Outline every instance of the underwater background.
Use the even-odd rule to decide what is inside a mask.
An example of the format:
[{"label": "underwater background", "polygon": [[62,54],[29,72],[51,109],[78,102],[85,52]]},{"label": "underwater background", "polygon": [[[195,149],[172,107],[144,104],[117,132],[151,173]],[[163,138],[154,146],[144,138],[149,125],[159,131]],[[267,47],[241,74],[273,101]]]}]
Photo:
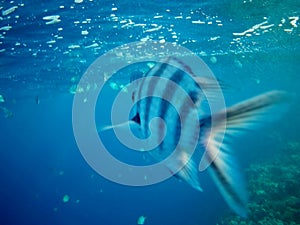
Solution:
[{"label": "underwater background", "polygon": [[[70,1],[2,0],[0,4],[0,142],[0,225],[53,225],[77,224],[104,225],[130,225],[134,224],[171,225],[252,224],[300,224],[300,118],[299,114],[300,80],[300,37],[299,26],[300,2],[296,0],[279,1],[269,0],[157,1],[137,0],[133,1],[81,0]],[[226,88],[224,94],[227,106],[270,90],[284,90],[291,94],[292,100],[280,119],[238,139],[233,143],[233,148],[245,173],[249,191],[249,214],[247,218],[240,218],[230,211],[211,179],[204,172],[201,182],[204,192],[199,192],[174,177],[158,184],[144,187],[123,186],[107,180],[94,171],[85,161],[77,147],[72,128],[72,105],[78,82],[89,66],[101,55],[113,48],[129,42],[147,40],[176,43],[193,51],[204,60],[217,78],[223,82]],[[129,77],[121,73],[120,79],[110,80],[107,99],[109,103]],[[103,119],[100,113],[94,117]]]}]

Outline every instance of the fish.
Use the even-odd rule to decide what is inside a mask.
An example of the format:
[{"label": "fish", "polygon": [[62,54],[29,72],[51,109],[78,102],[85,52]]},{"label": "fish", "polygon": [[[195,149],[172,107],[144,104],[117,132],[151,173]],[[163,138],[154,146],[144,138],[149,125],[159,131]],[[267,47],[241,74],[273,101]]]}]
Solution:
[{"label": "fish", "polygon": [[[278,116],[275,110],[288,100],[286,91],[275,90],[267,92],[212,113],[209,109],[208,99],[218,98],[215,94],[220,87],[219,82],[207,76],[203,76],[194,73],[192,68],[180,59],[175,57],[169,57],[164,61],[157,63],[145,73],[133,73],[130,81],[136,83],[131,95],[133,103],[132,116],[128,122],[137,126],[141,137],[147,138],[151,135],[160,142],[155,149],[147,152],[157,161],[161,161],[167,158],[176,149],[177,153],[176,157],[177,161],[166,163],[166,167],[173,175],[185,181],[196,190],[203,191],[200,182],[200,173],[207,169],[225,201],[234,212],[243,217],[247,217],[247,207],[248,197],[242,172],[239,168],[234,152],[230,144],[239,135],[262,125]],[[149,126],[150,120],[160,117],[165,123],[154,123]],[[171,100],[173,104],[169,104],[167,100]],[[220,138],[224,133],[224,139]],[[188,94],[183,95],[182,91]],[[190,148],[195,148],[192,152]]]},{"label": "fish", "polygon": [[140,216],[137,221],[137,224],[139,225],[143,225],[145,222],[147,217],[143,216]]}]

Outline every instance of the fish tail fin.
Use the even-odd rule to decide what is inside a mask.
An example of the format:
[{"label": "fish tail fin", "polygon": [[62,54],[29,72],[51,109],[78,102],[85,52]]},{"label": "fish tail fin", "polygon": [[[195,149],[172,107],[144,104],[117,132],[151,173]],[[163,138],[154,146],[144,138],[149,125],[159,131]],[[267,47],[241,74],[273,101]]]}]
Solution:
[{"label": "fish tail fin", "polygon": [[271,91],[253,98],[237,104],[221,112],[207,118],[200,120],[200,125],[202,129],[200,135],[201,144],[205,147],[205,152],[199,164],[199,170],[202,171],[208,168],[209,172],[228,205],[239,215],[245,217],[247,216],[247,207],[246,207],[248,198],[245,183],[241,171],[236,162],[233,152],[230,147],[230,140],[232,136],[235,136],[258,125],[260,125],[267,120],[270,121],[275,118],[273,115],[280,114],[275,110],[282,108],[280,103],[285,103],[288,95],[284,92],[278,91]]}]

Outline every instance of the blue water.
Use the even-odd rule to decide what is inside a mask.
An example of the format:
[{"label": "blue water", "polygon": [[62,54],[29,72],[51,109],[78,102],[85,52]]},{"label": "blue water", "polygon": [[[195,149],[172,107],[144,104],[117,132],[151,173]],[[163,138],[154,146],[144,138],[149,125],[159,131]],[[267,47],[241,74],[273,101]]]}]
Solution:
[{"label": "blue water", "polygon": [[[175,178],[171,178],[161,183],[144,187],[124,186],[107,180],[94,171],[86,162],[80,153],[74,137],[72,125],[72,107],[74,95],[74,88],[91,63],[110,49],[129,42],[144,40],[157,40],[176,43],[190,49],[204,60],[217,78],[224,84],[226,104],[230,105],[263,92],[275,89],[285,90],[293,96],[293,100],[281,119],[236,141],[234,147],[242,168],[246,169],[251,163],[272,162],[274,155],[286,154],[282,151],[284,143],[291,141],[300,142],[299,94],[300,48],[299,16],[300,6],[298,1],[292,0],[282,2],[273,0],[265,1],[223,1],[219,0],[207,1],[148,1],[142,0],[132,1],[84,0],[80,4],[73,1],[11,1],[1,0],[0,7],[2,14],[0,18],[0,95],[4,98],[0,103],[0,224],[7,225],[19,224],[23,225],[50,224],[130,225],[136,224],[140,216],[146,216],[145,224],[160,225],[214,225],[230,212],[214,184],[205,172],[200,179],[204,193],[199,192]],[[118,91],[108,87],[107,99],[108,105]],[[130,78],[123,74],[113,82],[119,85]],[[96,117],[97,121],[108,123],[108,117],[101,116],[101,109]],[[59,15],[56,21],[47,25],[47,16]],[[113,150],[120,145],[116,143],[111,146]],[[129,159],[122,151],[121,156]],[[103,102],[104,110],[108,110]]]}]

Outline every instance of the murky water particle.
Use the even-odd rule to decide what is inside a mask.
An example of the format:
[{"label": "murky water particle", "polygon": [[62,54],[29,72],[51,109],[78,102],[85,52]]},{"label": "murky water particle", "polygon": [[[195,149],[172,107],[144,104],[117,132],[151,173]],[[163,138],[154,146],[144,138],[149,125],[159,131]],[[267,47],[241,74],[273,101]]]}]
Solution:
[{"label": "murky water particle", "polygon": [[68,195],[64,195],[62,201],[65,203],[69,202],[70,198],[70,196]]},{"label": "murky water particle", "polygon": [[74,0],[74,2],[78,4],[83,2],[83,0]]},{"label": "murky water particle", "polygon": [[80,32],[82,33],[80,34],[84,35],[88,35],[90,33],[86,30],[84,30]]},{"label": "murky water particle", "polygon": [[97,43],[93,43],[95,44],[92,44],[84,47],[87,48],[94,48],[99,46],[99,44]]},{"label": "murky water particle", "polygon": [[69,92],[72,94],[76,94],[77,85],[73,85],[69,88]]},{"label": "murky water particle", "polygon": [[110,86],[113,90],[118,90],[119,89],[118,85],[114,82],[112,82],[111,81]]},{"label": "murky water particle", "polygon": [[140,39],[141,42],[145,42],[150,39],[149,36],[145,37]]},{"label": "murky water particle", "polygon": [[213,41],[214,41],[220,38],[220,36],[215,36],[217,37],[212,37],[208,40]]},{"label": "murky water particle", "polygon": [[260,26],[260,29],[266,29],[270,28],[274,26],[274,24],[269,24],[271,25]]},{"label": "murky water particle", "polygon": [[242,68],[243,66],[241,62],[237,59],[235,59],[234,62],[235,66],[239,68]]},{"label": "murky water particle", "polygon": [[183,16],[175,16],[174,19],[183,19]]},{"label": "murky water particle", "polygon": [[60,16],[58,15],[51,15],[47,16],[45,16],[44,15],[43,20],[56,20],[60,18]]},{"label": "murky water particle", "polygon": [[293,31],[293,28],[289,29],[284,29],[285,32],[290,33]]},{"label": "murky water particle", "polygon": [[46,42],[48,44],[53,44],[57,42],[55,40],[51,40]]},{"label": "murky water particle", "polygon": [[78,78],[77,76],[74,76],[69,80],[73,83],[77,82]]},{"label": "murky water particle", "polygon": [[73,49],[80,48],[80,45],[69,45],[68,47],[69,49]]},{"label": "murky water particle", "polygon": [[1,103],[5,102],[4,98],[1,94],[0,96],[0,103]]},{"label": "murky water particle", "polygon": [[123,85],[120,85],[119,88],[120,88],[122,92],[127,93],[128,91],[127,87]]},{"label": "murky water particle", "polygon": [[8,15],[13,12],[18,8],[18,6],[14,6],[6,10],[2,11],[2,15],[4,16]]},{"label": "murky water particle", "polygon": [[47,25],[54,24],[62,21],[59,19],[61,17],[58,15],[48,15],[50,16],[45,16],[44,15],[43,20],[47,21],[46,24]]},{"label": "murky water particle", "polygon": [[46,25],[49,25],[61,22],[61,20],[59,19],[56,19],[46,22]]},{"label": "murky water particle", "polygon": [[[162,27],[162,25],[160,25],[160,26],[146,30],[145,32],[152,32],[160,30]],[[153,23],[152,26],[154,25]]]},{"label": "murky water particle", "polygon": [[296,28],[297,26],[297,22],[299,19],[300,18],[295,16],[293,17],[289,17],[290,21],[291,19],[290,23],[292,26]]},{"label": "murky water particle", "polygon": [[146,64],[150,70],[152,68],[155,66],[155,63],[149,62]]},{"label": "murky water particle", "polygon": [[9,26],[4,26],[0,28],[0,31],[4,30],[2,31],[8,31],[13,27],[11,26],[7,25]]},{"label": "murky water particle", "polygon": [[196,21],[192,21],[193,24],[205,24],[205,22],[198,20]]},{"label": "murky water particle", "polygon": [[210,59],[210,60],[212,63],[216,63],[217,62],[217,58],[214,56],[213,55]]}]

